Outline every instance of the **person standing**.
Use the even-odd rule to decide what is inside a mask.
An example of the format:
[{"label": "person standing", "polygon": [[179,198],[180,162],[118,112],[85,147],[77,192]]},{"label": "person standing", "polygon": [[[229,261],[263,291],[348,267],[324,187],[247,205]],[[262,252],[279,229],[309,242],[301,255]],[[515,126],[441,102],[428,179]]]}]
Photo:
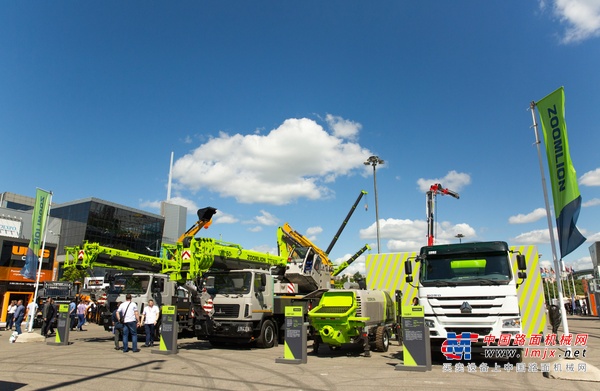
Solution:
[{"label": "person standing", "polygon": [[115,350],[120,350],[119,341],[122,338],[123,334],[123,326],[119,319],[118,314],[117,316],[118,309],[122,303],[121,301],[117,302],[117,308],[113,311],[112,315],[113,327],[114,340],[115,346]]},{"label": "person standing", "polygon": [[17,305],[17,307],[14,313],[15,330],[16,330],[18,334],[22,334],[21,328],[21,324],[23,321],[25,314],[25,308],[23,304],[23,300],[18,300]]},{"label": "person standing", "polygon": [[16,310],[17,306],[17,302],[16,300],[12,300],[9,305],[6,320],[6,330],[7,330],[11,331],[14,324],[14,314]]},{"label": "person standing", "polygon": [[87,307],[86,303],[83,299],[77,307],[77,312],[78,322],[77,327],[78,331],[84,331],[83,328],[83,324],[84,326],[86,320],[85,316],[86,316]]},{"label": "person standing", "polygon": [[160,312],[159,308],[153,304],[155,302],[151,299],[149,299],[148,304],[144,309],[142,315],[142,323],[144,324],[146,340],[144,346],[147,347],[154,345],[154,337],[155,329],[158,319]]},{"label": "person standing", "polygon": [[73,331],[75,327],[76,323],[76,304],[74,299],[73,298],[69,304],[69,320],[70,324],[69,325],[70,331]]},{"label": "person standing", "polygon": [[32,318],[33,320],[36,318],[38,309],[38,305],[35,301],[31,301],[27,306],[26,311],[26,328],[28,331],[31,323],[31,329],[33,329],[33,325]]},{"label": "person standing", "polygon": [[48,338],[48,333],[51,328],[51,322],[53,321],[55,314],[55,309],[51,298],[48,298],[42,309],[42,315],[43,321],[41,333],[44,337]]},{"label": "person standing", "polygon": [[128,350],[128,343],[129,335],[131,335],[132,343],[132,351],[137,352],[141,351],[137,347],[137,326],[141,324],[137,305],[131,301],[132,297],[131,294],[126,294],[126,301],[120,305],[117,314],[120,322],[123,318],[124,323],[123,334],[123,351],[125,354]]}]

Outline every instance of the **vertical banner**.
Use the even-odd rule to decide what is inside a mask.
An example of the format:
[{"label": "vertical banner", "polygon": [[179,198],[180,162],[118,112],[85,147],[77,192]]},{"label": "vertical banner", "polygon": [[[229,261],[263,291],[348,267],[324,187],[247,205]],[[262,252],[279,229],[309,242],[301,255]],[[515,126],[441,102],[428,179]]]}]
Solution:
[{"label": "vertical banner", "polygon": [[552,190],[560,250],[562,259],[581,245],[586,239],[577,229],[576,224],[581,206],[581,198],[578,187],[576,173],[570,157],[565,118],[564,95],[564,87],[560,88],[536,103],[541,120],[551,180]]},{"label": "vertical banner", "polygon": [[48,213],[50,205],[50,197],[51,193],[37,188],[36,195],[36,200],[32,216],[32,234],[26,256],[25,264],[20,273],[25,279],[36,280],[36,274],[38,267],[38,259],[40,250],[42,246]]}]

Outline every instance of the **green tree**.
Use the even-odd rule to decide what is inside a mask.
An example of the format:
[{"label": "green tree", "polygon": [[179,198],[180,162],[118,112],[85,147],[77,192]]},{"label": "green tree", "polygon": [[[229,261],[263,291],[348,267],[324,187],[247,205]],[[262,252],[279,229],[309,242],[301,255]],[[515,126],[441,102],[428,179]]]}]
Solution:
[{"label": "green tree", "polygon": [[89,276],[89,274],[87,270],[82,270],[72,267],[71,268],[65,269],[64,269],[62,278],[59,280],[64,281],[70,281],[72,282],[79,281],[83,284],[84,278]]}]

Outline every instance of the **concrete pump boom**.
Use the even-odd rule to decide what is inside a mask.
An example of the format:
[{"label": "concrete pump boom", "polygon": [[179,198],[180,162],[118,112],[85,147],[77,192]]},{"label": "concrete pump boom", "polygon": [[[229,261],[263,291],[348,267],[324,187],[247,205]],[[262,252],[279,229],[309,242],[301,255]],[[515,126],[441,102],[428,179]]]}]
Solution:
[{"label": "concrete pump boom", "polygon": [[428,231],[427,234],[428,242],[428,246],[432,246],[434,243],[434,218],[435,202],[435,198],[438,194],[445,195],[449,195],[459,200],[459,194],[453,191],[443,187],[441,184],[435,184],[430,187],[430,189],[426,194],[426,202]]}]

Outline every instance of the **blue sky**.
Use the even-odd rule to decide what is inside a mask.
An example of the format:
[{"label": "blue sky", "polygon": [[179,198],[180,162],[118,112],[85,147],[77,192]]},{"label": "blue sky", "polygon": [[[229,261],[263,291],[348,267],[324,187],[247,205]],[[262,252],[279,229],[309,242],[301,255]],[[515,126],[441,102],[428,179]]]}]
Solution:
[{"label": "blue sky", "polygon": [[[460,193],[460,199],[437,196],[436,243],[456,242],[459,232],[468,240],[504,240],[512,244],[537,244],[543,260],[552,260],[536,147],[529,104],[564,85],[566,96],[566,115],[572,159],[579,177],[583,201],[578,226],[588,241],[564,260],[577,270],[592,267],[588,247],[600,238],[600,162],[598,158],[600,111],[600,0],[515,1],[308,1],[180,1],[30,2],[4,1],[0,3],[0,126],[4,162],[0,190],[34,196],[36,187],[54,191],[53,202],[61,203],[91,196],[158,213],[158,204],[167,197],[170,154],[174,153],[172,201],[188,206],[190,226],[197,208],[210,205],[220,210],[206,235],[264,251],[275,251],[276,228],[286,221],[325,250],[361,190],[367,191],[330,256],[339,263],[368,243],[377,252],[372,167],[362,164],[371,154],[386,161],[376,169],[382,252],[415,251],[426,244],[425,192],[434,182]],[[364,271],[363,258],[348,271]]]}]

